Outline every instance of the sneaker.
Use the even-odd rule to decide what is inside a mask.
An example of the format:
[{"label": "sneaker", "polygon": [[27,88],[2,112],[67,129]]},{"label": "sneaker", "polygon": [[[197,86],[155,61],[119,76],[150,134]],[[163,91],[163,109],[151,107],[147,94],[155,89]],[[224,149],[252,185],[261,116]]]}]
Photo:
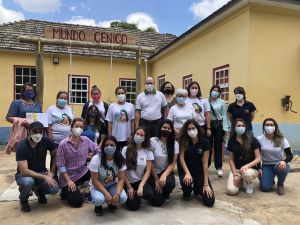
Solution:
[{"label": "sneaker", "polygon": [[277,186],[277,194],[280,195],[284,195],[285,193],[284,187],[280,186]]},{"label": "sneaker", "polygon": [[192,200],[191,199],[191,195],[190,194],[188,195],[183,194],[183,200],[188,201]]},{"label": "sneaker", "polygon": [[217,173],[218,177],[223,177],[223,173],[222,169],[217,169]]},{"label": "sneaker", "polygon": [[41,204],[47,204],[47,198],[44,196],[39,196],[38,199],[38,203]]},{"label": "sneaker", "polygon": [[248,194],[252,194],[254,192],[252,183],[246,183],[246,188],[245,192]]},{"label": "sneaker", "polygon": [[24,202],[20,202],[21,206],[21,211],[25,213],[28,212],[32,211],[31,210],[30,205],[29,207],[28,201],[22,201]]},{"label": "sneaker", "polygon": [[102,206],[95,206],[94,213],[95,211],[96,216],[102,216],[103,215],[103,211]]},{"label": "sneaker", "polygon": [[170,194],[164,194],[165,201],[168,202],[170,201]]},{"label": "sneaker", "polygon": [[87,203],[93,203],[92,200],[91,194],[89,193],[85,193],[83,194],[84,198],[84,202]]},{"label": "sneaker", "polygon": [[116,209],[117,211],[117,206],[112,205],[108,205],[108,207],[111,212],[115,212]]}]

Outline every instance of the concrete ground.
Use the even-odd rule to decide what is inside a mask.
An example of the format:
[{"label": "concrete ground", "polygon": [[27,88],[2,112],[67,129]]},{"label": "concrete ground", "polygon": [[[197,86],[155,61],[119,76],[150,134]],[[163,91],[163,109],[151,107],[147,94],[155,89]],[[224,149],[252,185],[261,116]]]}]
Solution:
[{"label": "concrete ground", "polygon": [[[38,205],[37,200],[30,201],[32,210],[29,214],[20,212],[18,201],[8,201],[0,202],[0,224],[31,224],[35,225],[50,224],[56,224],[60,225],[69,224],[129,224],[133,225],[164,224],[190,224],[244,224],[248,225],[265,224],[300,224],[300,173],[298,173],[300,166],[300,162],[297,158],[292,164],[294,171],[288,175],[286,182],[286,194],[283,196],[278,196],[275,191],[270,193],[263,193],[258,190],[258,181],[254,184],[256,192],[252,195],[248,195],[242,192],[235,197],[226,195],[226,184],[229,167],[228,162],[224,162],[224,178],[217,178],[214,168],[210,168],[209,174],[216,196],[216,202],[213,208],[208,208],[202,205],[201,200],[194,198],[188,202],[182,201],[182,194],[177,185],[171,196],[171,201],[166,203],[163,207],[159,208],[152,207],[145,201],[139,211],[135,212],[130,212],[124,206],[120,206],[116,213],[109,213],[104,206],[104,216],[100,217],[96,217],[93,212],[94,206],[91,204],[85,203],[83,207],[78,209],[71,208],[59,199],[59,195],[48,197],[48,204],[42,206]],[[16,169],[15,154],[7,155],[0,151],[0,195],[11,186],[14,180],[14,176]]]}]

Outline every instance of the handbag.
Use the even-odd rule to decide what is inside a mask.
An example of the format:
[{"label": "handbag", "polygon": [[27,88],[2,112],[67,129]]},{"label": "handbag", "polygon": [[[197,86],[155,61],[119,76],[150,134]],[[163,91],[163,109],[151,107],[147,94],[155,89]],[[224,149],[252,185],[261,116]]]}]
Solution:
[{"label": "handbag", "polygon": [[213,107],[210,102],[211,109],[213,114],[216,119],[216,120],[211,120],[211,127],[214,129],[222,129],[223,127],[222,123],[224,122],[222,120],[218,120],[217,121],[217,116]]}]

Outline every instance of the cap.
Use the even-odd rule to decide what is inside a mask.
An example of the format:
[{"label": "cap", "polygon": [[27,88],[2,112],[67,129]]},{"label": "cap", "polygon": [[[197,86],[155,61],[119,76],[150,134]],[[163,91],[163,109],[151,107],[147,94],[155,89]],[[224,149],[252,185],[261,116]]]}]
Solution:
[{"label": "cap", "polygon": [[45,128],[41,122],[37,121],[33,122],[29,125],[29,130],[38,129],[44,129]]}]

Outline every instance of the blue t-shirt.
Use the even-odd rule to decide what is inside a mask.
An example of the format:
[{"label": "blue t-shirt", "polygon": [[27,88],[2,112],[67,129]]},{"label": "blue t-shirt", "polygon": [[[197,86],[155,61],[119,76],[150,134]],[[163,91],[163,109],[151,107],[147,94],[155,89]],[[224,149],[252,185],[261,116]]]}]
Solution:
[{"label": "blue t-shirt", "polygon": [[34,112],[35,113],[41,113],[42,111],[41,107],[39,103],[35,102],[32,104],[27,104],[21,100],[20,99],[18,100],[14,100],[11,104],[8,111],[7,116],[8,117],[15,117],[26,118],[26,114],[27,112],[30,113]]},{"label": "blue t-shirt", "polygon": [[101,128],[100,133],[98,130],[94,130],[94,126],[92,125],[88,125],[86,130],[84,130],[82,134],[81,135],[81,136],[85,136],[89,138],[89,139],[95,143],[97,143],[99,138],[102,135],[100,134],[105,134],[105,132],[104,125],[101,125]]}]

